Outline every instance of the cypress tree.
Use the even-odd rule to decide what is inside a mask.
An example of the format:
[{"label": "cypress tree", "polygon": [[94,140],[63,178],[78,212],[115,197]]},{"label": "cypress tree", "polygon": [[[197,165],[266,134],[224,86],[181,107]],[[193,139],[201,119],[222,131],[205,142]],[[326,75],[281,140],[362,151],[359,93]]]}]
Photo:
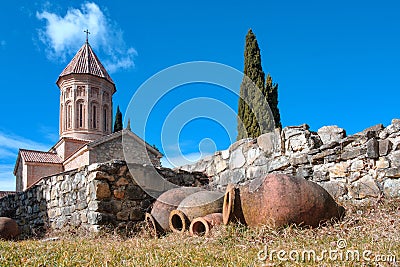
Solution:
[{"label": "cypress tree", "polygon": [[115,117],[114,127],[114,131],[113,131],[114,133],[119,131],[123,129],[122,116],[122,112],[121,114],[120,110],[118,105]]},{"label": "cypress tree", "polygon": [[[262,134],[273,130],[278,124],[280,128],[279,110],[277,109],[277,92],[278,86],[272,83],[272,78],[268,75],[266,84],[265,78],[265,74],[262,69],[260,51],[257,40],[251,29],[247,32],[244,56],[244,77],[240,89],[240,95],[238,107],[238,133],[237,140],[249,137],[255,138]],[[277,123],[274,124],[272,119],[278,118]],[[268,108],[268,105],[275,105],[276,108]],[[274,110],[277,110],[277,116],[274,115]]]},{"label": "cypress tree", "polygon": [[280,117],[280,114],[278,106],[278,84],[273,84],[272,82],[272,78],[269,73],[267,76],[266,82],[265,89],[267,96],[268,104],[271,110],[274,120],[275,124],[275,128],[282,128]]}]

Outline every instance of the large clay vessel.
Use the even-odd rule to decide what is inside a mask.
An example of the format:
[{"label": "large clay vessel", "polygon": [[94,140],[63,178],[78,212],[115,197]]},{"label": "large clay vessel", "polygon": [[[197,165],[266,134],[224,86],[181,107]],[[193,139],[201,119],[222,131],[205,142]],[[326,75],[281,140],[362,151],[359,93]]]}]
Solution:
[{"label": "large clay vessel", "polygon": [[209,235],[212,228],[217,225],[221,225],[223,221],[223,218],[222,213],[212,213],[202,217],[195,218],[191,223],[189,228],[189,232],[191,236],[207,236]]},{"label": "large clay vessel", "polygon": [[183,199],[190,195],[203,190],[203,189],[196,187],[179,187],[167,191],[160,195],[157,200],[156,200],[150,213],[146,213],[145,220],[150,229],[152,230],[154,235],[159,235],[164,233],[170,231],[169,224],[169,216],[171,211],[177,208]]},{"label": "large clay vessel", "polygon": [[0,217],[0,239],[10,240],[18,236],[20,232],[17,224],[16,221],[10,218],[6,217]]},{"label": "large clay vessel", "polygon": [[291,224],[296,224],[302,226],[306,226],[317,227],[322,223],[334,218],[339,219],[343,217],[345,212],[344,208],[338,205],[327,191],[317,184],[299,177],[282,174],[270,174],[265,177],[256,179],[248,184],[240,186],[228,185],[224,198],[223,209],[223,221],[225,225],[231,222],[238,222],[250,226],[268,225],[274,227],[280,227]]},{"label": "large clay vessel", "polygon": [[183,232],[189,228],[190,222],[196,218],[205,216],[205,215],[213,213],[221,213],[223,204],[224,194],[220,192],[214,191],[200,191],[189,196],[184,199],[179,205],[176,210],[171,211],[169,218],[169,223],[170,229],[174,232]]}]

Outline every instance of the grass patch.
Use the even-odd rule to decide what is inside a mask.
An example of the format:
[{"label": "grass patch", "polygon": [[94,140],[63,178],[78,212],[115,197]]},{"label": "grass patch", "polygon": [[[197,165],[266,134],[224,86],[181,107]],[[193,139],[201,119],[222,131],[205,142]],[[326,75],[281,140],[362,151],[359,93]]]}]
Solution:
[{"label": "grass patch", "polygon": [[[152,238],[144,229],[132,237],[127,238],[119,235],[108,234],[96,235],[69,234],[58,232],[53,232],[48,236],[59,237],[54,240],[27,240],[14,242],[0,241],[0,266],[147,266],[400,266],[391,258],[387,257],[378,262],[376,256],[395,256],[397,261],[400,261],[400,199],[390,200],[384,200],[368,207],[346,206],[347,212],[345,219],[338,223],[330,223],[315,229],[302,229],[292,226],[277,230],[267,227],[253,228],[231,225],[214,228],[210,237],[191,237],[187,234],[170,234],[158,239]],[[313,260],[312,251],[316,253]],[[355,253],[359,252],[359,260]],[[277,258],[280,252],[281,259]]]}]

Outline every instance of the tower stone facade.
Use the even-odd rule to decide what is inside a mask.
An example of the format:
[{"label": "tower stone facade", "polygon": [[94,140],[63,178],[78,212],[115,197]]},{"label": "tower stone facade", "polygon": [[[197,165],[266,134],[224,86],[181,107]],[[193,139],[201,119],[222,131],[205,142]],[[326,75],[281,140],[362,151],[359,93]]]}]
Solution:
[{"label": "tower stone facade", "polygon": [[116,91],[115,84],[93,51],[89,43],[87,41],[80,49],[75,56],[60,75],[56,83],[60,89],[60,138],[69,138],[93,141],[112,132],[112,111],[113,107],[112,96]]}]

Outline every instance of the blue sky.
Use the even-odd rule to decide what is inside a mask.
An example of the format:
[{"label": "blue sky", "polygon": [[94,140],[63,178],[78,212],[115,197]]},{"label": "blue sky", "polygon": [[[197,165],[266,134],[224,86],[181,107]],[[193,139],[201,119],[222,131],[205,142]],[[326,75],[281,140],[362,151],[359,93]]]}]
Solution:
[{"label": "blue sky", "polygon": [[[2,2],[0,37],[0,75],[2,83],[0,134],[0,190],[12,190],[16,186],[12,173],[19,147],[46,150],[58,140],[59,91],[55,83],[57,77],[85,40],[84,29],[88,28],[92,33],[89,38],[91,45],[112,76],[118,90],[114,97],[114,106],[119,105],[123,113],[127,110],[131,97],[146,80],[168,67],[185,62],[202,60],[221,63],[242,71],[244,39],[248,29],[252,27],[260,46],[264,71],[271,74],[274,81],[279,83],[279,105],[283,126],[308,123],[313,131],[325,125],[338,125],[351,134],[378,123],[390,124],[391,119],[400,117],[398,108],[400,63],[400,3],[394,0],[386,1],[205,1],[196,2],[184,1],[45,1],[20,0]],[[193,84],[177,87],[158,103],[152,116],[146,123],[146,141],[159,147],[173,157],[183,154],[190,158],[229,147],[235,127],[232,110],[237,111],[237,96],[221,87],[201,84]],[[214,110],[208,99],[213,99],[226,108],[226,120],[222,123],[212,118],[197,118],[182,125],[178,136],[162,139],[163,123],[181,102],[189,110]],[[141,127],[139,118],[135,121],[135,107],[129,107],[133,131]],[[190,104],[191,99],[200,99],[205,102]]]}]

